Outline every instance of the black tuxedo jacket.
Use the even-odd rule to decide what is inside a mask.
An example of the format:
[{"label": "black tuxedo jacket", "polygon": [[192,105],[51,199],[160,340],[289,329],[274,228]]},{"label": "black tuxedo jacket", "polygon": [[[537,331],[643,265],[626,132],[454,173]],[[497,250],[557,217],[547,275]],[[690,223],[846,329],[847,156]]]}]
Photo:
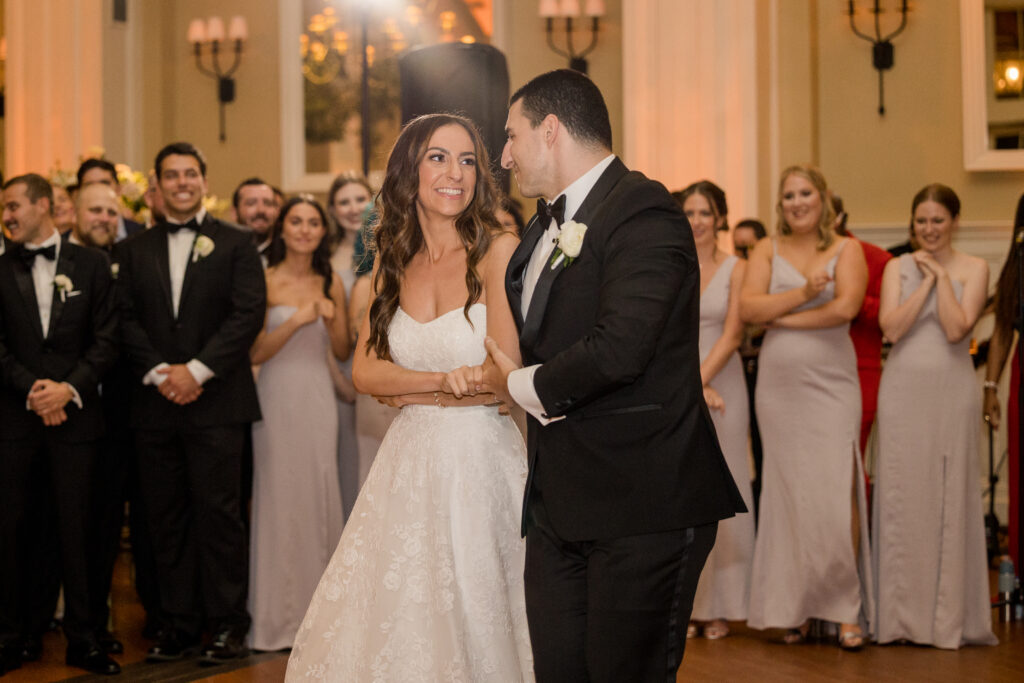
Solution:
[{"label": "black tuxedo jacket", "polygon": [[[261,416],[247,353],[264,322],[266,290],[262,266],[249,234],[208,216],[196,234],[212,240],[214,248],[206,257],[189,258],[180,295],[178,317],[173,312],[166,224],[160,224],[114,246],[122,319],[122,342],[135,380],[131,417],[133,426],[160,429],[186,423],[201,427],[257,421]],[[146,373],[163,361],[175,365],[196,358],[216,373],[205,385],[199,399],[181,408],[164,398],[154,386],[141,384]]]},{"label": "black tuxedo jacket", "polygon": [[124,239],[132,237],[139,233],[143,232],[145,230],[145,226],[129,218],[123,218],[124,225],[126,234]]},{"label": "black tuxedo jacket", "polygon": [[534,377],[535,387],[548,416],[566,418],[543,426],[531,416],[528,431],[530,467],[523,526],[525,533],[531,487],[539,488],[552,526],[567,541],[606,539],[677,529],[713,522],[746,509],[724,460],[703,395],[699,364],[699,269],[689,224],[664,186],[626,168],[617,158],[600,178],[572,219],[588,226],[580,254],[569,266],[545,267],[535,289],[525,321],[521,317],[522,279],[543,227],[534,216],[509,264],[505,285],[519,330],[523,365],[543,364]]},{"label": "black tuxedo jacket", "polygon": [[[21,245],[11,245],[0,258],[0,422],[0,439],[22,439],[39,429],[49,429],[58,438],[68,441],[87,441],[100,437],[104,426],[97,388],[102,377],[116,360],[118,353],[118,313],[109,260],[102,253],[64,242],[60,247],[56,272],[71,279],[73,290],[63,298],[55,285],[48,331],[42,329],[31,271],[19,257]],[[69,382],[78,392],[84,405],[81,410],[72,402],[65,408],[69,420],[57,427],[46,427],[34,412],[26,410],[26,399],[33,383],[39,379]]]}]

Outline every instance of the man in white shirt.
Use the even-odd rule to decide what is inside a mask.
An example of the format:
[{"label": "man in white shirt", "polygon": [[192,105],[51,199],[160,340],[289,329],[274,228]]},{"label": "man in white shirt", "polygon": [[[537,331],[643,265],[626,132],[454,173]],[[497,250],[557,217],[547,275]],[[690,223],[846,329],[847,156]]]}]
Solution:
[{"label": "man in white shirt", "polygon": [[506,289],[519,331],[524,368],[518,370],[491,339],[486,344],[492,359],[481,387],[527,410],[530,469],[524,508],[526,602],[538,683],[674,680],[684,650],[686,629],[700,572],[714,542],[718,521],[745,509],[720,450],[703,396],[698,349],[699,273],[692,233],[683,213],[662,185],[626,168],[611,152],[611,127],[601,92],[584,74],[559,69],[535,78],[512,95],[502,165],[512,171],[524,195],[543,198],[507,268]]},{"label": "man in white shirt", "polygon": [[161,602],[170,626],[147,656],[154,661],[179,660],[195,651],[206,628],[214,635],[204,648],[206,664],[247,655],[244,640],[251,621],[246,608],[248,566],[247,541],[240,500],[241,464],[245,427],[261,418],[247,352],[263,324],[266,294],[262,266],[249,234],[208,215],[202,205],[206,187],[206,163],[200,152],[189,143],[174,143],[161,149],[154,166],[167,220],[114,248],[122,294],[123,345],[135,377],[131,419],[136,435],[141,491],[147,505],[154,544]]},{"label": "man in white shirt", "polygon": [[66,663],[99,674],[115,674],[121,670],[102,648],[97,637],[102,626],[93,611],[88,578],[92,515],[90,496],[98,443],[105,427],[98,387],[101,378],[114,362],[117,354],[117,306],[107,258],[98,252],[62,242],[52,217],[53,189],[41,175],[29,174],[10,179],[3,190],[3,220],[13,242],[0,258],[0,425],[0,500],[4,501],[0,522],[0,638],[0,672],[18,666],[25,640],[37,638],[39,633],[20,633],[19,592],[32,589],[32,576],[41,570],[25,547],[26,526],[42,514],[32,494],[36,467],[45,464],[45,481],[56,507],[65,603],[64,631],[68,641]]}]

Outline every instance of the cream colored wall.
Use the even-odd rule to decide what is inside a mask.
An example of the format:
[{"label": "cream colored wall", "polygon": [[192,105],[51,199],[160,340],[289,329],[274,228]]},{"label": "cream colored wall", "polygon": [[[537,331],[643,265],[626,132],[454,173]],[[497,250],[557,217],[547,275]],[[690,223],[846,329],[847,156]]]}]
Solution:
[{"label": "cream colored wall", "polygon": [[[241,180],[256,174],[275,184],[280,182],[280,113],[278,83],[279,40],[277,30],[278,0],[177,0],[173,2],[134,3],[131,7],[141,12],[144,37],[142,48],[144,66],[142,116],[142,145],[145,169],[151,167],[153,159],[163,144],[180,140],[193,142],[207,157],[210,193],[226,199]],[[209,17],[213,13],[227,21],[232,15],[241,14],[247,18],[250,36],[245,45],[240,66],[234,75],[236,82],[236,100],[226,106],[226,142],[219,141],[219,118],[216,81],[197,70],[191,48],[185,38],[189,21],[194,17]],[[225,68],[230,65],[230,55],[221,62]]]},{"label": "cream colored wall", "polygon": [[[895,39],[895,65],[884,77],[886,115],[877,115],[878,75],[871,65],[871,45],[853,35],[840,3],[817,0],[818,65],[817,78],[819,97],[816,110],[818,161],[831,185],[843,195],[853,223],[887,224],[908,222],[911,199],[918,189],[931,182],[941,182],[955,188],[962,201],[962,225],[999,223],[1009,229],[1017,201],[1024,189],[1024,172],[968,172],[963,170],[959,6],[953,1],[914,3],[906,30]],[[883,22],[883,26],[894,20],[890,14]]]},{"label": "cream colored wall", "polygon": [[[548,48],[546,44],[544,20],[538,17],[538,0],[496,0],[494,9],[507,23],[496,37],[495,44],[505,53],[509,66],[511,92],[541,73],[554,69],[568,67],[568,61]],[[614,151],[620,154],[623,136],[622,121],[622,12],[623,0],[606,0],[607,15],[601,19],[597,47],[587,58],[589,65],[589,75],[602,91],[609,109],[612,129]],[[575,45],[580,50],[585,44],[584,36],[589,36],[589,22],[581,22],[587,29],[586,33],[577,30]],[[564,30],[556,27],[555,44],[561,48],[565,47]]]}]

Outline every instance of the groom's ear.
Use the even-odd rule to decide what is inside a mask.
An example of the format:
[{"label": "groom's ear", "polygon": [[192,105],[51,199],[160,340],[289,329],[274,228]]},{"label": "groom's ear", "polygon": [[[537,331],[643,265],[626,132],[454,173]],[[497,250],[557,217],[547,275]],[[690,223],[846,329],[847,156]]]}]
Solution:
[{"label": "groom's ear", "polygon": [[549,147],[554,144],[562,128],[559,120],[555,114],[549,113],[541,122],[539,125],[545,144]]}]

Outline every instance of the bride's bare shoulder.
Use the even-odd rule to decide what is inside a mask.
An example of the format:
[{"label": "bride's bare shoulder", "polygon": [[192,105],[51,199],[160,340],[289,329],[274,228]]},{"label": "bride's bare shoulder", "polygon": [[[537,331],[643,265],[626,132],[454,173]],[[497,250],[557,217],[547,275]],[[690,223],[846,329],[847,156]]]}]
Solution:
[{"label": "bride's bare shoulder", "polygon": [[506,263],[519,244],[520,240],[513,231],[506,231],[495,232],[492,236],[485,258],[489,260],[494,259]]}]

